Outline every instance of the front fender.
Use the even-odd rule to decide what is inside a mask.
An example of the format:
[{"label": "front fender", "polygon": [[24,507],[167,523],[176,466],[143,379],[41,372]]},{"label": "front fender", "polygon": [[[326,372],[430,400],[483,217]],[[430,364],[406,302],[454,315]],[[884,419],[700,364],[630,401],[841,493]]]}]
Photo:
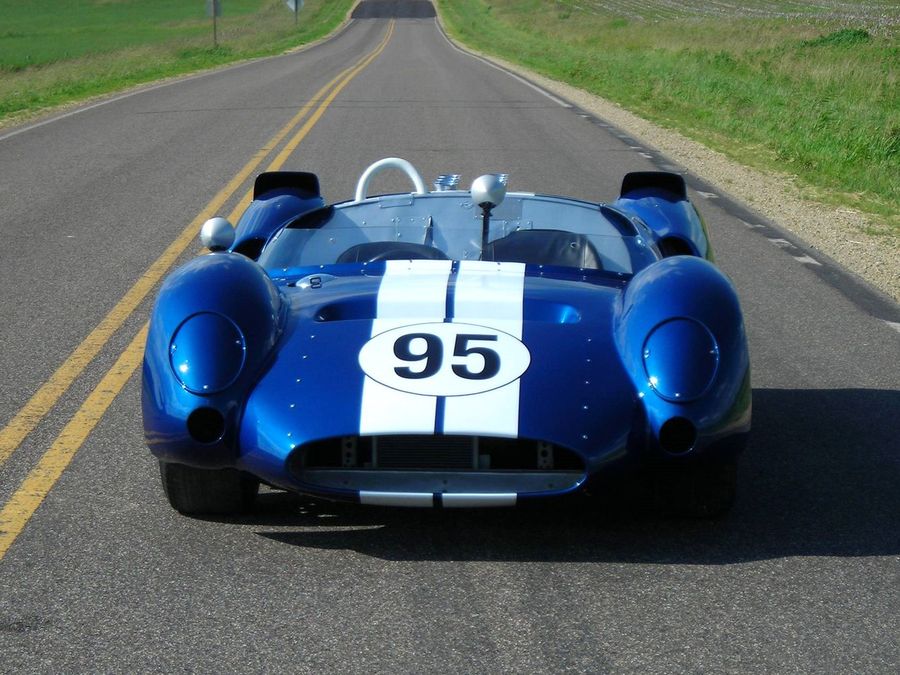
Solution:
[{"label": "front fender", "polygon": [[[196,258],[177,270],[164,282],[152,312],[143,365],[142,406],[146,442],[155,455],[165,460],[204,467],[232,466],[235,458],[235,436],[243,404],[250,389],[264,370],[284,324],[284,303],[277,289],[261,267],[244,256],[230,253],[214,253]],[[197,383],[212,382],[213,387]],[[209,431],[212,423],[217,432]]]},{"label": "front fender", "polygon": [[622,297],[615,330],[615,342],[627,371],[646,410],[651,435],[658,440],[663,426],[670,420],[687,420],[697,430],[697,441],[690,450],[695,454],[724,437],[744,435],[750,428],[750,366],[746,334],[737,295],[730,281],[711,263],[697,257],[677,256],[656,263],[638,273],[629,283]]}]

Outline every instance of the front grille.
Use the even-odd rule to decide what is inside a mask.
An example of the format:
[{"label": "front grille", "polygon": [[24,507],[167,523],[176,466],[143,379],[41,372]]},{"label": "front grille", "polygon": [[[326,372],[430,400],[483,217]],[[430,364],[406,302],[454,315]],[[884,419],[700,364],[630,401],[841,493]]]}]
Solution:
[{"label": "front grille", "polygon": [[352,436],[320,440],[301,446],[294,450],[289,460],[289,469],[297,476],[304,469],[327,469],[332,468],[378,470],[468,470],[475,471],[584,470],[583,462],[577,454],[565,448],[529,439],[515,439],[474,436],[432,435],[383,435],[379,436]]},{"label": "front grille", "polygon": [[473,469],[478,467],[477,437],[457,436],[391,435],[373,437],[374,464],[377,468],[392,469]]},{"label": "front grille", "polygon": [[297,447],[288,458],[286,468],[299,483],[324,490],[350,491],[405,494],[440,493],[445,495],[524,494],[556,493],[576,488],[585,479],[585,466],[579,455],[568,449],[535,440],[467,436],[420,435],[384,435],[380,436],[349,436],[320,440]]}]

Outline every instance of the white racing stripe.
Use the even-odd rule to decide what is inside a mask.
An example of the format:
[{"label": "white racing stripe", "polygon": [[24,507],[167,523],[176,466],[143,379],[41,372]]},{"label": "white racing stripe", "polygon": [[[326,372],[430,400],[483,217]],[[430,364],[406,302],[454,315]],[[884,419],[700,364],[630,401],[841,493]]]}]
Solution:
[{"label": "white racing stripe", "polygon": [[[455,289],[453,312],[453,322],[483,325],[510,334],[518,340],[522,339],[525,264],[519,263],[501,263],[485,261],[464,261],[460,263]],[[446,398],[443,428],[445,433],[468,434],[488,434],[498,436],[516,437],[518,433],[520,380],[516,379],[507,385],[484,393]]]},{"label": "white racing stripe", "polygon": [[[387,261],[378,294],[376,318],[373,322],[372,336],[403,326],[433,321],[440,322],[445,318],[448,280],[452,261],[408,260]],[[389,433],[434,433],[437,400],[436,396],[422,396],[390,388],[366,376],[363,388],[360,422],[360,435],[371,435]]]},{"label": "white racing stripe", "polygon": [[[512,372],[513,381],[485,391],[461,395],[459,387],[446,384],[451,362],[478,370],[478,362],[462,361],[454,352],[453,330],[446,331],[447,292],[451,268],[451,261],[388,261],[378,294],[376,317],[373,322],[372,339],[360,353],[360,365],[367,374],[364,382],[360,418],[360,434],[432,434],[436,427],[445,433],[517,437],[519,424],[520,373],[528,367],[529,354],[522,344],[525,264],[485,261],[461,261],[455,283],[451,323],[472,332],[478,326],[502,332],[506,337],[494,343],[503,369],[495,379],[504,380],[503,372]],[[403,369],[404,361],[395,361],[398,343],[390,332],[403,327],[417,328],[439,339],[444,332],[450,336],[435,358],[441,369],[430,377],[410,379],[404,388],[402,379],[392,376],[398,366]],[[424,355],[409,362],[413,371],[424,367],[427,360]],[[439,419],[438,395],[443,399],[443,419]],[[473,351],[485,347],[484,342],[474,341]],[[471,385],[473,380],[460,379],[457,384]]]}]

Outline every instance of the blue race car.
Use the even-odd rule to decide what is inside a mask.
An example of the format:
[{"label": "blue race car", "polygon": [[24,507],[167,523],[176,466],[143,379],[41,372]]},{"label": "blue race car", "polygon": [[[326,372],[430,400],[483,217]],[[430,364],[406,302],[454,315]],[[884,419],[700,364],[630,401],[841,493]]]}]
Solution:
[{"label": "blue race car", "polygon": [[[750,430],[749,349],[733,284],[715,267],[706,231],[679,175],[653,171],[626,174],[618,200],[607,204],[507,190],[505,175],[481,175],[468,190],[457,189],[459,176],[441,175],[430,192],[409,162],[390,157],[370,166],[359,179],[354,200],[325,206],[315,174],[271,171],[256,178],[253,200],[235,228],[219,217],[205,223],[200,238],[212,252],[191,261],[166,278],[153,309],[143,368],[143,418],[147,445],[159,460],[163,486],[171,506],[185,514],[234,513],[250,507],[260,483],[317,497],[379,505],[463,507],[503,506],[582,491],[629,472],[646,475],[663,502],[682,514],[708,517],[728,510],[735,493],[735,462]],[[415,185],[412,193],[367,197],[370,180],[386,167],[404,171]]]}]

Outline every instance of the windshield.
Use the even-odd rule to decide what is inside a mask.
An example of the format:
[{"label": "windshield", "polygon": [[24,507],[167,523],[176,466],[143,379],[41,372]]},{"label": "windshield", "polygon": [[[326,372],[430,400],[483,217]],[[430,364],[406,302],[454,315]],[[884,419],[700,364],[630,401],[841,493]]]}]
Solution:
[{"label": "windshield", "polygon": [[423,196],[401,195],[339,205],[311,214],[279,232],[265,248],[259,261],[267,270],[289,275],[294,268],[345,263],[375,262],[392,259],[424,259],[487,260],[602,270],[629,275],[656,260],[658,256],[624,216],[596,204],[529,195],[509,197],[492,215],[486,245],[482,246],[483,239],[481,210],[472,205],[466,194],[432,194]]}]

